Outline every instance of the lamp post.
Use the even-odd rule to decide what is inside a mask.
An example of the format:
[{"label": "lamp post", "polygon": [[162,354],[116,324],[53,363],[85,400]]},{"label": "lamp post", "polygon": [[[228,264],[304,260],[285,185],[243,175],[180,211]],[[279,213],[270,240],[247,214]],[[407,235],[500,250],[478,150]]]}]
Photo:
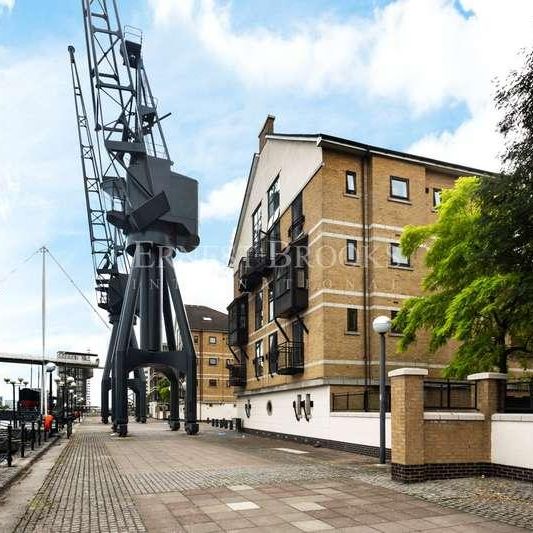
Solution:
[{"label": "lamp post", "polygon": [[48,363],[46,367],[46,371],[49,375],[49,390],[48,407],[47,412],[51,412],[53,407],[52,384],[52,377],[54,370],[55,372],[56,366],[52,363]]},{"label": "lamp post", "polygon": [[385,335],[391,330],[391,321],[389,317],[385,316],[379,316],[373,320],[373,330],[380,335],[380,378],[379,382],[380,404],[380,449],[379,456],[380,464],[386,464],[386,348]]}]

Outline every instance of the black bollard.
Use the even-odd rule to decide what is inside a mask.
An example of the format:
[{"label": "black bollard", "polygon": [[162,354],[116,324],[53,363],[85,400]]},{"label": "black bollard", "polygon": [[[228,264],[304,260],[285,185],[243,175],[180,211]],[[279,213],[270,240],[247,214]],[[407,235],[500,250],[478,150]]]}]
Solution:
[{"label": "black bollard", "polygon": [[35,434],[35,422],[32,421],[31,426],[31,450],[33,451],[35,448],[35,439],[36,435]]},{"label": "black bollard", "polygon": [[12,466],[12,427],[10,424],[7,429],[7,466],[10,467]]},{"label": "black bollard", "polygon": [[22,423],[21,428],[21,441],[20,454],[21,458],[25,458],[25,448],[26,432],[26,428],[25,423]]}]

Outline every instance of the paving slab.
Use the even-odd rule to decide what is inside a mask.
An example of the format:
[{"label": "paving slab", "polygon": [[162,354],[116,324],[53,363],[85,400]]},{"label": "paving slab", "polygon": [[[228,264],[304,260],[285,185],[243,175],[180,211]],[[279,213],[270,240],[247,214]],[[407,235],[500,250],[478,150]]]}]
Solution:
[{"label": "paving slab", "polygon": [[122,439],[111,435],[108,427],[97,423],[96,419],[87,419],[64,447],[12,531],[67,532],[156,532],[267,531],[271,533],[295,531],[395,532],[414,531],[459,531],[510,532],[533,526],[533,486],[493,479],[473,479],[432,482],[414,486],[407,486],[392,482],[388,470],[375,467],[375,459],[343,452],[291,443],[290,452],[279,450],[279,441],[231,432],[215,431],[203,424],[197,437],[169,431],[167,425],[158,422],[130,425],[131,435]]}]

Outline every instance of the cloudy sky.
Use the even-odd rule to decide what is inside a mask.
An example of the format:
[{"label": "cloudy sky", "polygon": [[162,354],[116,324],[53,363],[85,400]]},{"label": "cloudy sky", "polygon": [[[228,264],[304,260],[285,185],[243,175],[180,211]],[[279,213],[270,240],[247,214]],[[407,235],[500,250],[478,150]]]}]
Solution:
[{"label": "cloudy sky", "polygon": [[[533,4],[531,0],[299,0],[240,1],[200,0],[119,0],[123,23],[143,28],[145,62],[161,112],[173,112],[164,124],[176,170],[200,179],[202,246],[192,254],[180,257],[177,266],[185,301],[224,309],[231,297],[230,274],[225,265],[251,157],[257,146],[257,133],[268,113],[276,114],[276,131],[295,133],[325,133],[496,171],[502,146],[495,129],[497,118],[491,106],[495,80],[520,64],[519,51],[532,44]],[[95,300],[66,45],[75,44],[87,91],[80,2],[71,0],[0,0],[0,352],[40,353],[40,258],[36,255],[11,275],[7,275],[43,244],[60,260],[91,301]],[[109,332],[52,263],[48,275],[47,351],[52,354],[61,349],[104,353]],[[0,396],[9,397],[2,377],[30,376],[26,367],[0,364]]]}]

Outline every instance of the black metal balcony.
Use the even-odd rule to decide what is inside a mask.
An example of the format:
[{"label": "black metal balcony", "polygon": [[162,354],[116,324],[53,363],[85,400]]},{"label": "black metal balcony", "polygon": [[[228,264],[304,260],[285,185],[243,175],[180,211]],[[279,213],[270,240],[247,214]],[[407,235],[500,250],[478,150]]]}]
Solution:
[{"label": "black metal balcony", "polygon": [[246,364],[244,359],[242,364],[240,361],[233,364],[228,364],[227,368],[229,372],[229,385],[235,387],[242,387],[246,386]]},{"label": "black metal balcony", "polygon": [[273,264],[273,257],[275,253],[274,247],[268,234],[263,234],[260,239],[251,246],[248,250],[246,256],[242,258],[239,264],[239,277],[241,289],[245,291],[250,291],[260,283],[263,277],[271,271]]},{"label": "black metal balcony", "polygon": [[228,346],[243,346],[247,344],[248,340],[248,298],[246,294],[235,299],[228,307]]},{"label": "black metal balcony", "polygon": [[293,375],[301,373],[304,371],[304,346],[303,342],[287,342],[278,344],[277,351],[277,373],[284,375]]},{"label": "black metal balcony", "polygon": [[307,308],[308,306],[308,267],[307,263],[308,241],[307,236],[305,236],[288,246],[284,252],[277,256],[274,277],[274,313],[276,318],[288,318]]}]

